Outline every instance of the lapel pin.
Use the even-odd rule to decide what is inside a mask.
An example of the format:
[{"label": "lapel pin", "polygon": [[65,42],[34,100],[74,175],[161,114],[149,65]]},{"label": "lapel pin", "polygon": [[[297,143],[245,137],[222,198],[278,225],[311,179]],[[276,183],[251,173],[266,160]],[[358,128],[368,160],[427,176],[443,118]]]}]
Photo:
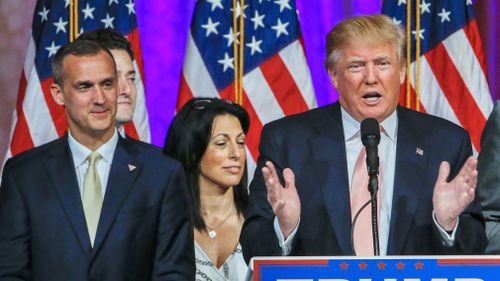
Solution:
[{"label": "lapel pin", "polygon": [[417,147],[416,150],[416,154],[417,154],[421,156],[423,156],[424,152],[421,148]]},{"label": "lapel pin", "polygon": [[128,165],[129,171],[131,172],[136,169],[136,166],[129,164]]}]

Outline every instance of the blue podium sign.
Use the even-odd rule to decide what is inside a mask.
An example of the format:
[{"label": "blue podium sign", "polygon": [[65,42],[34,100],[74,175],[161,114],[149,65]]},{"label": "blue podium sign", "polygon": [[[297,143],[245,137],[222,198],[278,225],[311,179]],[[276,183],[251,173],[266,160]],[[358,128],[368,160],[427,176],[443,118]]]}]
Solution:
[{"label": "blue podium sign", "polygon": [[253,259],[253,281],[260,281],[496,281],[500,280],[500,257],[494,256],[389,256],[376,258],[368,257],[364,258],[360,257],[265,257],[261,258],[257,257]]}]

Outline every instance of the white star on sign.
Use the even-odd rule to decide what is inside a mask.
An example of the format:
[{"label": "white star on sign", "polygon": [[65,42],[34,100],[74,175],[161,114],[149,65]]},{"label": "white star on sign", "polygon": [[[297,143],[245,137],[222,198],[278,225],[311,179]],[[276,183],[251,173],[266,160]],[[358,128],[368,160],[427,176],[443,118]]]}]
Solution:
[{"label": "white star on sign", "polygon": [[265,28],[263,21],[265,15],[259,15],[258,11],[256,10],[253,18],[251,18],[251,20],[254,24],[254,29],[256,30],[260,25],[263,28]]},{"label": "white star on sign", "polygon": [[106,13],[106,18],[101,20],[101,22],[102,22],[105,24],[104,28],[114,28],[113,22],[115,18],[114,17],[110,17],[108,13]]},{"label": "white star on sign", "polygon": [[208,0],[206,1],[212,5],[211,7],[211,11],[213,11],[216,9],[214,8],[219,8],[223,10],[223,6],[221,2],[223,0]]},{"label": "white star on sign", "polygon": [[443,21],[447,21],[450,22],[451,21],[449,15],[450,17],[451,11],[446,11],[443,7],[442,10],[440,13],[438,13],[439,18],[440,16],[441,18],[441,23],[445,22]]},{"label": "white star on sign", "polygon": [[129,3],[124,5],[128,8],[129,15],[133,13],[134,14],[135,14],[134,3],[133,4],[132,0],[129,0]]},{"label": "white star on sign", "polygon": [[94,19],[93,14],[94,9],[95,11],[95,7],[90,8],[89,4],[88,2],[86,6],[84,10],[83,8],[82,11],[84,14],[84,19],[85,19],[89,18]]},{"label": "white star on sign", "polygon": [[429,8],[431,4],[430,2],[428,3],[425,2],[425,0],[422,0],[421,4],[420,8],[421,6],[421,14],[424,14],[426,12],[430,13],[430,8]]},{"label": "white star on sign", "polygon": [[251,48],[251,55],[254,55],[255,51],[256,52],[262,53],[262,51],[260,47],[260,44],[262,44],[262,40],[256,40],[255,36],[252,36],[252,42],[245,45],[250,48]]},{"label": "white star on sign", "polygon": [[229,57],[229,56],[226,51],[226,53],[224,55],[224,59],[221,59],[217,61],[219,63],[223,65],[223,72],[224,72],[229,68],[234,69],[234,64],[233,66],[234,58]]},{"label": "white star on sign", "polygon": [[42,11],[38,13],[41,17],[41,22],[48,21],[48,14],[50,10],[47,10],[45,6],[44,6]]},{"label": "white star on sign", "polygon": [[278,38],[282,35],[281,34],[289,35],[289,34],[286,29],[286,28],[289,24],[288,22],[282,23],[280,19],[278,17],[277,24],[271,27],[274,30],[276,30],[276,38]]},{"label": "white star on sign", "polygon": [[51,46],[44,48],[49,52],[48,56],[49,58],[53,55],[55,55],[58,50],[61,46],[56,46],[54,41],[52,41]]},{"label": "white star on sign", "polygon": [[280,5],[280,12],[281,12],[286,8],[290,9],[291,11],[291,7],[289,3],[290,0],[278,0],[274,1],[275,4]]},{"label": "white star on sign", "polygon": [[64,31],[62,32],[66,33],[66,29],[65,27],[68,23],[67,21],[63,21],[62,18],[63,17],[60,17],[58,22],[53,23],[54,27],[55,25],[57,29],[56,30],[56,34],[60,32],[58,31]]},{"label": "white star on sign", "polygon": [[415,40],[418,35],[421,39],[424,39],[423,33],[425,32],[425,29],[421,29],[418,33],[416,30],[411,32],[414,36],[415,34]]},{"label": "white star on sign", "polygon": [[240,32],[238,32],[235,34],[234,35],[233,30],[231,26],[227,34],[226,34],[222,36],[228,40],[228,44],[227,47],[231,46],[231,45],[235,40],[237,44],[239,44],[239,40],[236,38],[239,36]]},{"label": "white star on sign", "polygon": [[209,16],[207,24],[203,25],[202,24],[202,28],[206,29],[206,37],[207,37],[212,33],[218,34],[218,32],[216,28],[219,24],[220,26],[220,22],[212,22],[211,18]]}]

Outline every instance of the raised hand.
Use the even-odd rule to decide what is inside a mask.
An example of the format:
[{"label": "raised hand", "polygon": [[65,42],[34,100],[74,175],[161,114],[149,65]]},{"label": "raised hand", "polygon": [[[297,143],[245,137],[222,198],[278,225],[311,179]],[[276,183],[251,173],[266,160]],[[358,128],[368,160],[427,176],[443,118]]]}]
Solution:
[{"label": "raised hand", "polygon": [[440,226],[444,228],[447,231],[452,231],[456,224],[459,216],[464,210],[474,199],[478,173],[476,169],[477,161],[472,155],[467,160],[456,177],[451,182],[446,182],[450,172],[450,167],[448,162],[444,161],[440,165],[438,177],[435,186],[433,196],[433,203],[436,219]]},{"label": "raised hand", "polygon": [[285,188],[280,183],[275,167],[272,162],[267,161],[262,169],[262,171],[267,190],[267,199],[271,206],[275,215],[277,216],[281,231],[286,240],[297,225],[299,220],[301,208],[300,200],[295,185],[295,177],[293,171],[288,168],[284,168],[283,175],[285,182]]}]

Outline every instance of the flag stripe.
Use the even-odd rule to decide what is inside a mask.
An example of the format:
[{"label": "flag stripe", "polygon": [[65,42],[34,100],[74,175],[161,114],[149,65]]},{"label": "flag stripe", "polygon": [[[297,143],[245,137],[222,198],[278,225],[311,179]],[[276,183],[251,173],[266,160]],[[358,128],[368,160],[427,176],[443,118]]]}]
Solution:
[{"label": "flag stripe", "polygon": [[10,154],[16,154],[28,149],[33,146],[33,141],[29,133],[28,125],[24,114],[22,102],[24,98],[26,92],[27,82],[24,73],[22,73],[19,88],[19,97],[16,103],[17,120],[13,134],[13,140],[10,146]]},{"label": "flag stripe", "polygon": [[41,81],[41,85],[44,98],[53,122],[57,131],[59,137],[66,133],[67,129],[67,122],[66,117],[64,111],[64,107],[56,103],[52,96],[50,88],[54,82],[52,76],[51,78]]},{"label": "flag stripe", "polygon": [[481,38],[477,24],[476,20],[472,20],[469,24],[464,27],[464,32],[468,39],[470,45],[471,45],[476,57],[479,62],[480,66],[481,64],[482,71],[486,78],[488,72],[487,71],[486,62],[481,42]]},{"label": "flag stripe", "polygon": [[[478,109],[481,110],[483,116],[488,116],[492,109],[491,98],[485,75],[472,47],[469,43],[469,41],[463,30],[460,30],[447,38],[443,43],[446,48],[446,52],[449,54],[449,58],[455,66],[462,80],[467,88],[469,93],[476,91],[471,97],[474,99],[474,103],[478,105]],[[466,60],[462,59],[465,57],[470,58]]]},{"label": "flag stripe", "polygon": [[260,69],[262,73],[263,77],[266,81],[271,91],[274,95],[280,106],[283,110],[285,115],[288,115],[306,111],[308,108],[295,82],[294,78],[287,69],[280,56],[277,54],[261,64]]},{"label": "flag stripe", "polygon": [[301,40],[297,40],[289,45],[279,52],[281,58],[287,69],[293,78],[299,90],[303,97],[308,108],[313,108],[317,107],[316,97],[315,96],[313,86],[309,69],[304,52],[303,46],[301,44]]},{"label": "flag stripe", "polygon": [[461,77],[454,64],[447,62],[452,61],[443,44],[438,44],[434,49],[430,51],[425,55],[438,82],[443,92],[460,122],[471,134],[471,138],[474,145],[479,151],[480,148],[480,139],[481,131],[484,126],[486,120],[471,95],[467,87]]}]

